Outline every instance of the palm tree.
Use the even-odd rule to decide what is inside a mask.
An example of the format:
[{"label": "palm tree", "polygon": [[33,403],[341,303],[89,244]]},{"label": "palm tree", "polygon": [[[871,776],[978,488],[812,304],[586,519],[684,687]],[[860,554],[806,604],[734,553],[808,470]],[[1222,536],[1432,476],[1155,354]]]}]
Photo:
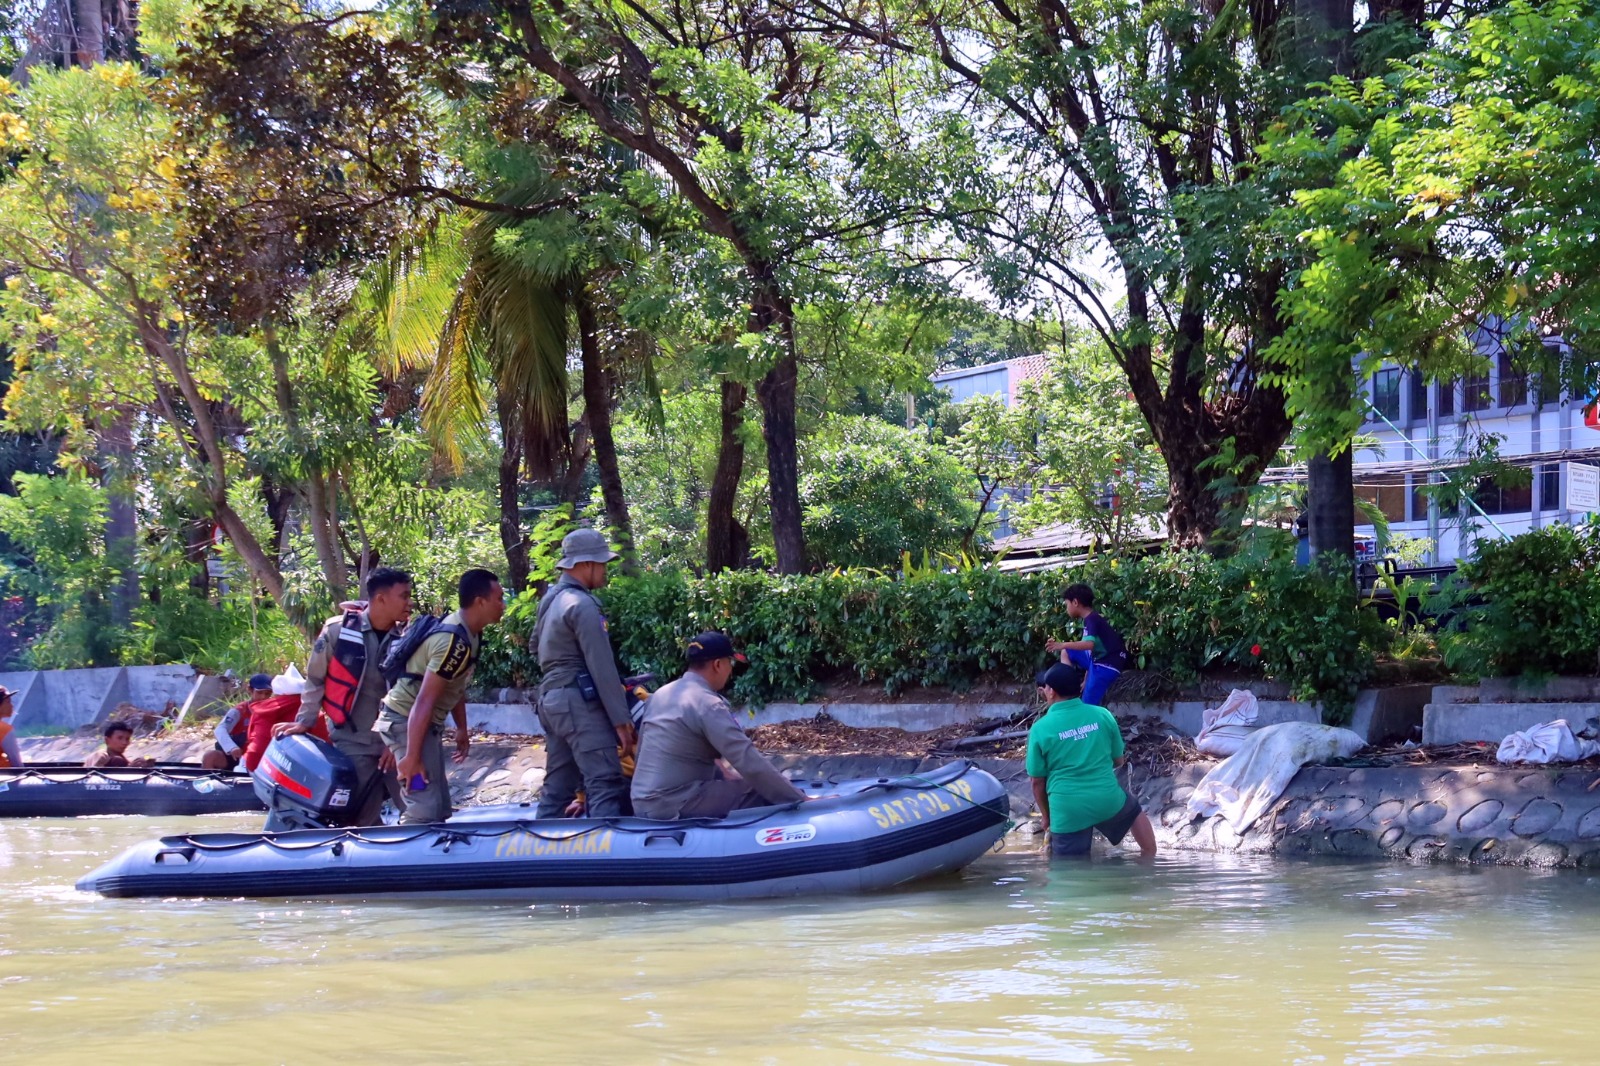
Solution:
[{"label": "palm tree", "polygon": [[[485,383],[492,389],[502,448],[499,476],[500,530],[513,586],[526,587],[530,568],[519,508],[519,475],[556,483],[560,495],[574,503],[591,450],[599,467],[608,520],[626,547],[632,538],[611,429],[612,384],[602,351],[589,261],[591,250],[570,207],[560,207],[532,221],[492,212],[454,211],[438,215],[416,241],[398,251],[374,279],[373,292],[392,369],[426,367],[428,374],[422,396],[423,422],[443,457],[457,466],[468,435],[482,433],[488,416]],[[496,200],[512,209],[561,202],[561,192],[549,176],[539,172],[502,191]],[[584,414],[575,428],[568,419],[568,355],[573,323],[578,328]]]}]

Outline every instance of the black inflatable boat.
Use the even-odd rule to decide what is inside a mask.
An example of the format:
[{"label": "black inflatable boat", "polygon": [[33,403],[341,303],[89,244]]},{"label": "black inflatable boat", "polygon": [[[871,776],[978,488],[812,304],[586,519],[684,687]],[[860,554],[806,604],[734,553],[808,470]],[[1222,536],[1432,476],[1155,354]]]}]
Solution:
[{"label": "black inflatable boat", "polygon": [[834,783],[811,802],[738,811],[726,819],[665,822],[639,818],[537,819],[530,805],[468,807],[444,823],[353,828],[336,824],[352,805],[353,769],[337,750],[308,736],[275,742],[256,771],[258,788],[272,806],[269,824],[285,828],[258,833],[199,833],[153,840],[135,847],[77,882],[80,889],[114,897],[154,896],[292,898],[469,897],[526,901],[705,900],[876,891],[963,868],[996,845],[1010,824],[1007,792],[994,777],[970,763],[957,762],[921,775]]},{"label": "black inflatable boat", "polygon": [[265,805],[256,795],[249,774],[212,771],[193,764],[166,763],[151,767],[87,768],[80,765],[44,763],[15,768],[0,768],[0,817],[66,817],[112,815],[178,816],[265,810]]}]

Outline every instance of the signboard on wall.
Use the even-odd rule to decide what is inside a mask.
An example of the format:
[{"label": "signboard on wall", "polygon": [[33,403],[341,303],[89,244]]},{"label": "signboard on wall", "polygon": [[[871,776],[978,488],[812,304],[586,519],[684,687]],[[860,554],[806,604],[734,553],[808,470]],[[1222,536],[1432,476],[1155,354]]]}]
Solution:
[{"label": "signboard on wall", "polygon": [[1566,506],[1569,511],[1595,512],[1600,511],[1600,468],[1570,461],[1566,466]]}]

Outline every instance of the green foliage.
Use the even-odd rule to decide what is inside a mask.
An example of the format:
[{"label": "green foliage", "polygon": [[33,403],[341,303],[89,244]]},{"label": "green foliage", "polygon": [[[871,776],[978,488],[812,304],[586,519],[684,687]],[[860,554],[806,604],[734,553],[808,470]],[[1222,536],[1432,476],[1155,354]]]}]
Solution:
[{"label": "green foliage", "polygon": [[1502,541],[1480,541],[1477,558],[1461,567],[1460,575],[1479,602],[1465,609],[1461,624],[1440,635],[1447,665],[1456,670],[1476,676],[1513,676],[1521,674],[1595,674],[1600,668],[1600,525],[1592,521],[1580,527],[1554,525]]},{"label": "green foliage", "polygon": [[947,453],[930,443],[924,433],[901,429],[873,419],[842,417],[827,422],[820,433],[805,444],[800,489],[806,539],[815,562],[824,566],[889,568],[905,553],[940,552],[955,549],[976,517],[976,505],[970,494],[970,478]]},{"label": "green foliage", "polygon": [[110,594],[119,579],[119,569],[107,556],[103,534],[107,510],[106,491],[83,479],[66,475],[48,476],[18,473],[15,478],[18,496],[0,495],[0,530],[30,561],[24,565],[6,565],[0,576],[10,592],[34,602],[49,628],[27,651],[28,666],[43,668],[115,664],[128,633],[112,624]]},{"label": "green foliage", "polygon": [[1543,372],[1564,373],[1572,390],[1586,395],[1593,369],[1591,358],[1553,367],[1541,334],[1557,330],[1579,353],[1591,353],[1600,313],[1600,245],[1593,208],[1600,186],[1592,148],[1600,131],[1600,6],[1589,0],[1536,3],[1514,0],[1470,19],[1431,48],[1366,81],[1333,80],[1322,97],[1298,104],[1274,130],[1265,157],[1296,192],[1293,207],[1279,213],[1275,228],[1310,258],[1284,288],[1279,303],[1291,326],[1270,351],[1282,365],[1281,381],[1311,443],[1346,440],[1366,414],[1348,399],[1351,361],[1368,373],[1382,362],[1418,367],[1439,380],[1487,367],[1476,331],[1490,326],[1524,362]]},{"label": "green foliage", "polygon": [[[1105,544],[1122,545],[1131,535],[1146,536],[1149,525],[1138,520],[1158,514],[1166,505],[1164,463],[1135,404],[1129,398],[1120,372],[1101,346],[1081,338],[1052,357],[1047,371],[1022,385],[1013,405],[985,395],[957,406],[965,419],[950,448],[976,479],[980,495],[1007,491],[1015,496],[1009,505],[1013,522],[1023,532],[1054,523],[1071,523],[1094,532]],[[1106,505],[1113,497],[1119,502],[1115,509]]]},{"label": "green foliage", "polygon": [[[1202,553],[1175,553],[1137,559],[1110,559],[1071,571],[1022,576],[988,568],[949,573],[925,569],[897,579],[859,571],[798,577],[731,572],[699,579],[666,573],[615,581],[603,593],[617,654],[629,670],[652,670],[665,681],[681,672],[681,643],[703,628],[725,629],[750,656],[750,667],[735,681],[734,701],[758,703],[814,697],[827,677],[845,676],[882,685],[889,694],[917,685],[965,690],[987,672],[1025,679],[1048,661],[1045,642],[1077,633],[1060,597],[1066,584],[1085,579],[1096,588],[1103,614],[1124,633],[1138,666],[1182,682],[1216,669],[1287,680],[1298,698],[1323,700],[1333,717],[1346,713],[1384,634],[1374,613],[1358,609],[1347,580],[1331,573],[1250,557],[1219,560]],[[493,658],[485,651],[484,681],[492,685],[537,675],[526,651],[501,635]]]}]

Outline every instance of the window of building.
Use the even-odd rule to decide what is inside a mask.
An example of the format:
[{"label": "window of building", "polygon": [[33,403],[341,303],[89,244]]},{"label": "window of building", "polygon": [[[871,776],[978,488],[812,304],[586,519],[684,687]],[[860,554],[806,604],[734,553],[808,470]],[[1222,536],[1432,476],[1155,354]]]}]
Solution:
[{"label": "window of building", "polygon": [[1480,376],[1469,377],[1463,382],[1464,392],[1463,409],[1468,412],[1476,412],[1490,409],[1494,403],[1490,376],[1486,372]]},{"label": "window of building", "polygon": [[1401,382],[1401,371],[1396,368],[1386,368],[1376,372],[1373,378],[1373,405],[1380,416],[1391,421],[1397,421],[1400,416]]},{"label": "window of building", "polygon": [[[1406,521],[1405,511],[1407,496],[1405,485],[1401,484],[1367,485],[1356,485],[1354,489],[1356,496],[1374,503],[1389,521],[1394,522]],[[1362,521],[1358,514],[1357,521]]]},{"label": "window of building", "polygon": [[1532,481],[1531,472],[1527,467],[1509,471],[1498,477],[1492,477],[1481,479],[1473,495],[1476,503],[1488,515],[1531,513],[1532,509]]},{"label": "window of building", "polygon": [[1446,380],[1438,383],[1438,412],[1440,417],[1454,416],[1455,411],[1456,388],[1454,381]]},{"label": "window of building", "polygon": [[1501,407],[1512,407],[1526,402],[1528,389],[1527,372],[1517,366],[1509,353],[1501,352],[1498,357],[1499,383],[1499,403]]},{"label": "window of building", "polygon": [[1410,408],[1408,414],[1409,422],[1426,422],[1428,409],[1428,383],[1426,378],[1421,372],[1413,371],[1407,375],[1409,386]]},{"label": "window of building", "polygon": [[1546,513],[1560,510],[1561,468],[1560,463],[1546,463],[1539,465],[1537,469],[1540,482],[1540,495],[1541,511]]}]

